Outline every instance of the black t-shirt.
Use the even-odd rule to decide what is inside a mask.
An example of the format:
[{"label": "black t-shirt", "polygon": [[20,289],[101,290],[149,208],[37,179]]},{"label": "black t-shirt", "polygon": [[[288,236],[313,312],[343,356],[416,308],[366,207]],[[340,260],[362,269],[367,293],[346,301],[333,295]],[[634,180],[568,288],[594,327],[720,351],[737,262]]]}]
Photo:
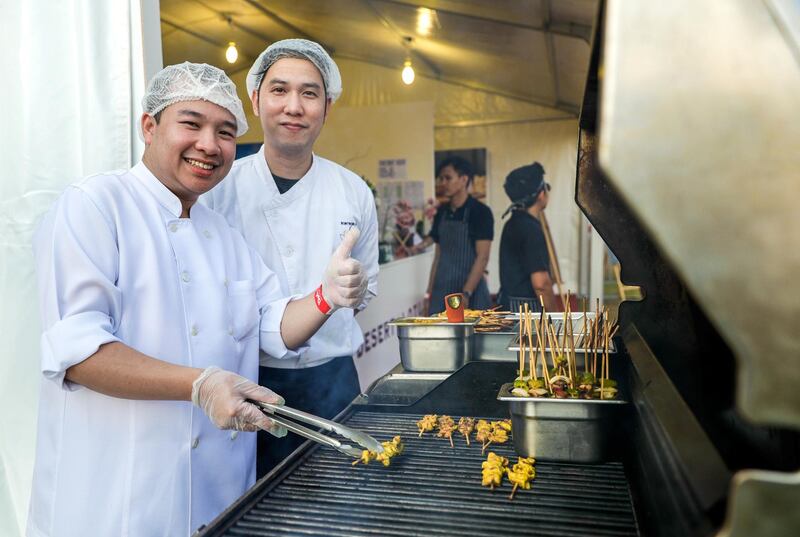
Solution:
[{"label": "black t-shirt", "polygon": [[439,225],[442,220],[452,220],[464,222],[467,206],[470,210],[469,221],[468,220],[469,237],[473,243],[478,240],[493,240],[494,224],[493,216],[490,208],[471,196],[468,196],[466,202],[460,207],[454,211],[452,211],[449,204],[444,204],[439,207],[436,212],[430,233],[430,237],[437,243],[439,243]]},{"label": "black t-shirt", "polygon": [[516,209],[504,226],[501,236],[499,259],[499,265],[501,288],[506,296],[521,297],[536,297],[530,278],[531,273],[544,271],[549,272],[549,257],[543,231],[540,222],[526,211]]},{"label": "black t-shirt", "polygon": [[297,183],[300,179],[288,179],[281,177],[272,174],[273,178],[278,189],[280,194],[282,194],[286,192]]}]

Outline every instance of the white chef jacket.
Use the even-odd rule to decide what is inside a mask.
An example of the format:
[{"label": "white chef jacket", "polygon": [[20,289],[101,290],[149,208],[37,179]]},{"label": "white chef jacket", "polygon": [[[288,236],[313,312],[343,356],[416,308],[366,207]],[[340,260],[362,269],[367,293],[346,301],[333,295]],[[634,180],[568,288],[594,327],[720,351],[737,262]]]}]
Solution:
[{"label": "white chef jacket", "polygon": [[[352,226],[359,228],[361,235],[350,255],[361,262],[368,280],[368,290],[361,308],[377,293],[378,257],[378,230],[374,196],[364,180],[345,168],[315,154],[309,171],[287,192],[280,194],[265,160],[263,145],[259,152],[236,161],[226,179],[200,199],[225,217],[230,225],[241,231],[250,246],[256,249],[268,267],[277,274],[282,293],[294,295],[308,295],[319,286],[331,256],[340,243],[345,232]],[[308,342],[308,350],[296,357],[282,358],[261,352],[261,365],[280,368],[304,368],[320,365],[336,357],[355,353],[364,340],[352,309],[343,308],[336,311]]]},{"label": "white chef jacket", "polygon": [[104,343],[120,341],[145,354],[180,365],[202,368],[215,365],[257,381],[258,347],[278,356],[289,355],[280,335],[280,321],[289,298],[283,298],[277,278],[220,215],[197,203],[182,220],[180,202],[141,162],[132,169],[94,176],[69,187],[42,221],[34,240],[43,323],[41,368],[44,376],[41,387],[35,469],[27,532],[28,536],[186,536],[224,510],[255,482],[255,434],[218,430],[201,410],[184,401],[140,401],[109,397],[65,380],[65,370],[92,355]]}]

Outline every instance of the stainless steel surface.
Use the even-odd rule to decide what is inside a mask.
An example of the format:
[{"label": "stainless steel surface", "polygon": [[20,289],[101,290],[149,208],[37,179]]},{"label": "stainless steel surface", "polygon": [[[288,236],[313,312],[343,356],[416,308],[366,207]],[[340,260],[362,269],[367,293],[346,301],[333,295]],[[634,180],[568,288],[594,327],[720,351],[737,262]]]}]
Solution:
[{"label": "stainless steel surface", "polygon": [[474,325],[477,319],[462,323],[449,323],[445,322],[432,324],[407,322],[415,318],[400,318],[389,323],[396,327],[400,353],[401,362],[405,370],[415,372],[451,372],[456,370],[472,359],[474,351]]},{"label": "stainless steel surface", "polygon": [[[650,4],[615,0],[607,2],[599,128],[598,163],[636,216],[738,359],[737,406],[744,416],[756,423],[798,428],[800,423],[800,367],[785,367],[787,359],[800,356],[800,278],[800,210],[800,183],[798,179],[800,127],[800,62],[796,53],[796,24],[784,24],[789,2],[734,0],[727,2],[698,2],[683,0]],[[702,36],[702,46],[685,36]]]},{"label": "stainless steel surface", "polygon": [[[357,458],[361,456],[362,449],[366,449],[380,453],[384,451],[383,446],[376,440],[363,432],[349,428],[338,423],[283,405],[276,405],[259,401],[252,401],[265,412],[270,415],[270,419],[294,433],[314,441],[333,448],[343,453]],[[360,448],[356,448],[291,421],[287,417],[339,435],[359,444]]]},{"label": "stainless steel surface", "polygon": [[383,452],[383,447],[379,442],[370,436],[358,430],[355,430],[330,420],[319,417],[300,410],[283,405],[275,405],[263,402],[259,402],[259,406],[264,409],[272,413],[284,415],[291,418],[339,435],[343,437],[354,441],[359,444],[362,448],[381,453]]},{"label": "stainless steel surface", "polygon": [[320,433],[307,428],[288,419],[271,413],[270,419],[277,424],[283,426],[289,431],[304,437],[318,443],[332,448],[344,454],[357,459],[361,456],[362,450],[347,444],[343,444],[336,440]]},{"label": "stainless steel surface", "polygon": [[516,332],[510,331],[499,331],[497,332],[476,332],[474,338],[474,359],[484,361],[516,361],[517,359],[515,352],[509,351],[509,347],[516,336]]},{"label": "stainless steel surface", "polygon": [[513,383],[503,384],[497,398],[508,403],[512,421],[514,449],[522,455],[544,460],[564,461],[594,463],[609,459],[611,435],[616,431],[611,420],[615,415],[614,411],[627,403],[621,400],[596,400],[533,398],[516,397],[510,394]]},{"label": "stainless steel surface", "polygon": [[[372,536],[421,537],[438,536],[481,537],[489,535],[516,536],[590,535],[595,537],[636,536],[638,532],[623,464],[613,462],[595,465],[538,461],[531,490],[518,490],[512,502],[508,498],[512,488],[507,481],[495,492],[481,486],[481,462],[486,458],[477,442],[467,447],[462,436],[454,435],[454,448],[444,439],[429,435],[419,438],[415,422],[421,418],[420,414],[389,413],[358,411],[344,421],[347,425],[367,432],[383,440],[401,434],[406,447],[403,454],[393,459],[389,468],[375,463],[354,466],[326,448],[313,447],[305,452],[283,471],[261,481],[235,507],[212,524],[200,535],[255,536],[300,536],[353,537]],[[516,462],[516,456],[509,442],[489,449]]]}]

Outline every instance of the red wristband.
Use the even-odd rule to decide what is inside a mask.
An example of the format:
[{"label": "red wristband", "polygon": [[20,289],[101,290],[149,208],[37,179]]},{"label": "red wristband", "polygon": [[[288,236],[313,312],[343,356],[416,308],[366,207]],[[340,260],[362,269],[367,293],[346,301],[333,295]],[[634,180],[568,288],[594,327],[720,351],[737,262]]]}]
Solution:
[{"label": "red wristband", "polygon": [[321,313],[328,315],[331,311],[331,307],[324,298],[322,291],[322,284],[314,291],[314,303]]}]

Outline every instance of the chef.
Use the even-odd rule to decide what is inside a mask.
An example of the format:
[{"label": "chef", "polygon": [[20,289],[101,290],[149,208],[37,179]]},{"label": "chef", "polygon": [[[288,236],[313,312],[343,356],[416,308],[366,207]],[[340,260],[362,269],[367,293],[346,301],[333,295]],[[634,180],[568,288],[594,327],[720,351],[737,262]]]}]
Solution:
[{"label": "chef", "polygon": [[[374,198],[366,182],[351,171],[314,153],[313,148],[332,105],[342,92],[342,82],[336,63],[318,43],[302,39],[277,41],[263,51],[249,71],[246,82],[254,113],[260,120],[264,135],[264,144],[256,154],[236,161],[228,178],[203,198],[211,207],[224,215],[232,226],[240,230],[250,246],[260,254],[269,268],[275,272],[282,292],[287,295],[306,294],[318,286],[317,276],[326,266],[329,252],[341,242],[343,234],[351,227],[359,229],[361,234],[352,251],[352,257],[360,262],[368,281],[367,293],[356,309],[363,308],[377,293],[378,255],[377,218]],[[353,400],[360,390],[352,355],[363,342],[363,334],[350,308],[335,312],[327,311],[331,318],[308,342],[308,350],[300,356],[280,355],[266,349],[262,352],[259,382],[282,394],[288,405],[327,418],[332,418]],[[303,440],[293,435],[276,442],[259,432],[258,477],[262,476],[297,447]]]},{"label": "chef", "polygon": [[186,62],[163,69],[151,80],[144,98],[141,128],[146,147],[142,160],[131,169],[94,175],[69,186],[40,224],[34,240],[43,330],[41,341],[41,385],[36,458],[27,533],[31,537],[76,535],[186,536],[215,517],[255,483],[255,430],[264,429],[278,436],[286,435],[248,400],[284,403],[279,395],[256,384],[259,348],[277,357],[302,355],[304,343],[327,319],[316,303],[334,310],[360,304],[367,285],[360,267],[348,254],[358,233],[347,234],[317,278],[323,279],[314,296],[284,295],[276,277],[221,216],[194,202],[226,176],[234,159],[236,138],[248,129],[234,85],[220,69]]}]

